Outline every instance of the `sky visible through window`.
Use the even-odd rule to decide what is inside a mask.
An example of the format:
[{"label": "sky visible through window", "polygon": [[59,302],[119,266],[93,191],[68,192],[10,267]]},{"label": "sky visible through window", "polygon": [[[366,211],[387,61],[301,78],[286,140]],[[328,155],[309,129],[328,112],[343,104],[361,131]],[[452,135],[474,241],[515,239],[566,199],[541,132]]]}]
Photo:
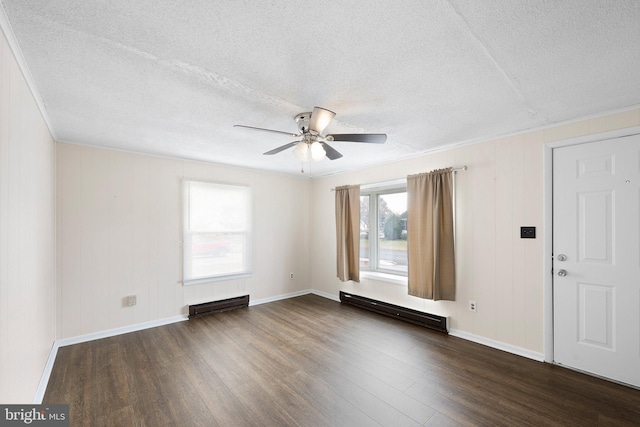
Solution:
[{"label": "sky visible through window", "polygon": [[406,192],[401,192],[403,193],[385,194],[384,198],[390,210],[394,213],[400,215],[407,211],[407,201]]}]

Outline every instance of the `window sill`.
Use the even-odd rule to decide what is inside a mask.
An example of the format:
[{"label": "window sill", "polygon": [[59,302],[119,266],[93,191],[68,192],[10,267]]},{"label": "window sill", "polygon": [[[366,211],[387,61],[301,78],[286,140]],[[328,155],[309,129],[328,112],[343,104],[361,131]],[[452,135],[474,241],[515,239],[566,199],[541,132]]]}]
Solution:
[{"label": "window sill", "polygon": [[194,279],[183,280],[183,286],[188,286],[202,284],[217,282],[234,280],[239,279],[251,277],[252,273],[241,273],[237,274],[220,276],[216,276]]},{"label": "window sill", "polygon": [[377,272],[365,271],[360,271],[360,277],[365,279],[369,279],[386,282],[407,286],[408,286],[408,279],[406,276],[402,276],[393,274]]}]

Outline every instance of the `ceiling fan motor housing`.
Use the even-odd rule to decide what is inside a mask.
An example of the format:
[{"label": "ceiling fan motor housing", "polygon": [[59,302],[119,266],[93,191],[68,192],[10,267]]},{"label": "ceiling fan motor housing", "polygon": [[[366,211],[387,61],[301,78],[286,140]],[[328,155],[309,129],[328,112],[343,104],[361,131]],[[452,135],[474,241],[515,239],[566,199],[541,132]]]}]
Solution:
[{"label": "ceiling fan motor housing", "polygon": [[309,125],[312,112],[305,112],[297,115],[294,118],[298,126],[299,132],[303,134],[309,132]]}]

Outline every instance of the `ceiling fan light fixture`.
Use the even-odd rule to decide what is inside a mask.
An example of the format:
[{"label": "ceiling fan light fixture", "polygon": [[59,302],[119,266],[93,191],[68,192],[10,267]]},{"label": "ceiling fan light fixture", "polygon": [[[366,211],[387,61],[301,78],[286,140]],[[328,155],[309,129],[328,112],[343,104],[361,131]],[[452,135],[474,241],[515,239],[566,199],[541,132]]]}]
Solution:
[{"label": "ceiling fan light fixture", "polygon": [[313,133],[317,134],[321,134],[322,132],[334,118],[336,114],[329,110],[319,107],[314,107],[313,111],[310,118],[309,128]]},{"label": "ceiling fan light fixture", "polygon": [[326,152],[324,148],[320,142],[316,141],[310,145],[311,157],[314,161],[320,161],[324,159],[326,155]]},{"label": "ceiling fan light fixture", "polygon": [[304,141],[300,141],[295,147],[293,151],[293,153],[299,161],[306,162],[309,156],[309,148],[308,144]]}]

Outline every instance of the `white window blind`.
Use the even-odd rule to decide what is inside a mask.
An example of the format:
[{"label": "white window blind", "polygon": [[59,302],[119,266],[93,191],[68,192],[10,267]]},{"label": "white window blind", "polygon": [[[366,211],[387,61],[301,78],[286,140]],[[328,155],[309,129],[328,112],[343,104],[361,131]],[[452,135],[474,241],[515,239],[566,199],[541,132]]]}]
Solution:
[{"label": "white window blind", "polygon": [[184,181],[184,247],[183,280],[186,285],[244,277],[251,275],[251,255],[252,193],[250,187],[191,181]]}]

